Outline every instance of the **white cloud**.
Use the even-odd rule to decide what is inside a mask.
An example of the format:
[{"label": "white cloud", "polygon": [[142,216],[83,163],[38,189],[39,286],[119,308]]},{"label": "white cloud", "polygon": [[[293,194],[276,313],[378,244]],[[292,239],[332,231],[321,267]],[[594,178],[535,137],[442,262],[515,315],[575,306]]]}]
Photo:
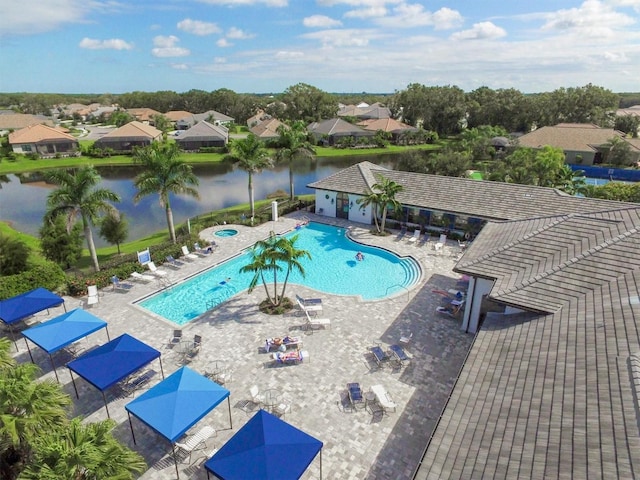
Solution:
[{"label": "white cloud", "polygon": [[608,61],[610,62],[617,63],[628,63],[629,59],[627,55],[623,52],[621,53],[608,51],[603,53],[603,58]]},{"label": "white cloud", "polygon": [[199,21],[200,20],[194,20],[187,18],[177,23],[177,28],[188,33],[200,36],[204,36],[222,32],[221,29],[215,23]]},{"label": "white cloud", "polygon": [[342,22],[323,15],[313,15],[303,19],[303,26],[310,28],[329,28],[341,26]]},{"label": "white cloud", "polygon": [[288,0],[197,0],[203,3],[214,5],[224,5],[232,7],[237,6],[249,6],[263,4],[269,7],[284,7],[288,6]]},{"label": "white cloud", "polygon": [[446,8],[442,8],[434,13],[425,10],[423,6],[418,4],[408,4],[403,2],[394,8],[391,15],[375,19],[376,24],[389,28],[412,28],[424,26],[433,26],[437,29],[448,29],[456,27],[462,24],[463,18],[459,12]]},{"label": "white cloud", "polygon": [[313,40],[321,42],[323,47],[360,47],[367,46],[371,40],[385,36],[381,32],[374,30],[368,30],[344,29],[342,30],[326,30],[304,34],[300,37],[307,39]]},{"label": "white cloud", "polygon": [[186,64],[182,63],[178,64],[173,64],[172,63],[171,68],[178,70],[188,70],[188,66]]},{"label": "white cloud", "polygon": [[382,17],[386,15],[388,11],[384,6],[370,6],[366,8],[357,9],[346,12],[344,16],[347,18],[373,18]]},{"label": "white cloud", "polygon": [[631,17],[625,14],[615,11],[612,7],[601,1],[597,0],[586,0],[579,8],[563,9],[555,12],[551,12],[546,15],[546,22],[541,29],[551,31],[555,30],[560,31],[575,31],[587,35],[611,36],[615,30],[634,24],[635,20]]},{"label": "white cloud", "polygon": [[235,27],[231,27],[228,31],[226,37],[232,39],[239,39],[243,40],[253,38],[256,36],[252,34],[249,34]]},{"label": "white cloud", "polygon": [[168,36],[158,36],[154,37],[153,42],[155,48],[152,49],[152,54],[157,57],[181,57],[190,55],[190,50],[176,45],[179,41],[178,37],[172,35]]},{"label": "white cloud", "polygon": [[497,26],[491,22],[481,22],[473,25],[471,29],[465,30],[452,34],[451,37],[454,40],[469,40],[492,39],[500,38],[506,36],[506,31],[500,27]]},{"label": "white cloud", "polygon": [[289,59],[298,59],[304,57],[304,53],[300,51],[278,51],[275,56],[278,59],[286,60]]},{"label": "white cloud", "polygon": [[133,44],[128,43],[121,39],[110,39],[104,40],[92,39],[85,37],[80,41],[79,45],[81,48],[97,50],[103,49],[122,50],[130,50],[133,48]]},{"label": "white cloud", "polygon": [[225,38],[220,38],[216,43],[217,46],[223,48],[225,48],[233,46],[233,43],[227,42],[229,41]]},{"label": "white cloud", "polygon": [[609,3],[615,6],[626,7],[630,7],[634,9],[635,11],[640,12],[640,0],[609,0]]}]

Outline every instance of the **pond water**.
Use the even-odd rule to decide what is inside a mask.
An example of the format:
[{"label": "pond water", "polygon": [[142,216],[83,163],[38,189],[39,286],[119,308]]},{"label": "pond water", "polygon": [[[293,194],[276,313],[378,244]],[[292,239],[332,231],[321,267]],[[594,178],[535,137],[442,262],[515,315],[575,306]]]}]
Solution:
[{"label": "pond water", "polygon": [[[218,164],[203,166],[194,166],[194,173],[198,176],[200,200],[183,196],[171,196],[171,202],[175,225],[185,222],[188,218],[215,210],[243,203],[248,203],[247,174],[229,164]],[[0,220],[10,222],[17,230],[37,236],[46,208],[47,197],[54,187],[43,182],[38,174],[7,175],[6,182],[0,182]],[[156,194],[146,197],[137,204],[132,203],[136,190],[132,182],[139,169],[132,167],[102,167],[98,169],[103,179],[101,186],[118,193],[123,201],[115,205],[124,214],[130,224],[128,242],[166,228],[166,217]],[[395,168],[399,157],[392,155],[367,155],[363,156],[332,158],[319,157],[311,162],[302,160],[294,164],[295,194],[305,194],[314,193],[306,185],[328,176],[355,163],[367,161],[389,168]],[[269,194],[279,190],[289,191],[288,166],[283,164],[254,176],[255,199],[264,199]],[[98,247],[107,245],[99,236],[94,228],[94,238]]]}]

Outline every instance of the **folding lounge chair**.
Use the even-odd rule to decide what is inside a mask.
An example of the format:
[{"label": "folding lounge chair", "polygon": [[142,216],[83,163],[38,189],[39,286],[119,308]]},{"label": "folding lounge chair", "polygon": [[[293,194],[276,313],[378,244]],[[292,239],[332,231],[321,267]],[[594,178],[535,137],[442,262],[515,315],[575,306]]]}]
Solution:
[{"label": "folding lounge chair", "polygon": [[296,299],[300,302],[305,306],[315,305],[320,304],[322,304],[322,299],[320,298],[303,298],[296,294]]},{"label": "folding lounge chair", "polygon": [[179,268],[184,265],[184,263],[177,260],[171,255],[167,255],[169,256],[166,256],[166,260],[169,265],[176,268]]},{"label": "folding lounge chair", "polygon": [[310,317],[309,313],[306,310],[305,312],[307,319],[307,329],[311,329],[311,330],[319,328],[331,328],[331,322],[329,318],[324,318]]},{"label": "folding lounge chair", "polygon": [[408,242],[413,243],[414,243],[419,239],[420,235],[420,229],[416,229],[413,233],[413,236],[408,239]]},{"label": "folding lounge chair", "polygon": [[88,287],[88,296],[87,305],[91,305],[95,304],[99,302],[99,296],[98,292],[97,287],[96,285],[91,285],[89,286]]},{"label": "folding lounge chair", "polygon": [[135,271],[131,273],[131,276],[134,280],[139,281],[146,283],[147,283],[151,282],[155,280],[152,276],[146,274],[142,274]]},{"label": "folding lounge chair", "polygon": [[154,370],[148,370],[142,374],[135,377],[125,382],[122,386],[122,390],[127,396],[131,395],[132,397],[135,393],[135,391],[141,389],[148,384],[156,373]]},{"label": "folding lounge chair", "polygon": [[285,352],[287,353],[280,352],[276,352],[271,354],[274,361],[278,364],[297,364],[302,363],[305,359],[309,358],[308,352],[303,350],[297,350],[299,351]]},{"label": "folding lounge chair", "polygon": [[208,255],[208,254],[212,253],[213,247],[207,248],[208,249],[204,249],[198,244],[200,243],[194,243],[194,250],[196,254],[203,257]]},{"label": "folding lounge chair", "polygon": [[410,358],[403,349],[400,345],[394,344],[389,347],[390,350],[393,354],[397,362],[402,366],[406,363],[410,361]]},{"label": "folding lounge chair", "polygon": [[306,305],[301,302],[300,299],[296,298],[296,301],[301,311],[307,314],[311,313],[315,315],[323,310],[322,304],[321,303],[317,303]]},{"label": "folding lounge chair", "polygon": [[350,402],[353,408],[355,408],[357,404],[364,406],[364,399],[361,387],[360,387],[359,383],[347,383],[347,389],[348,393]]},{"label": "folding lounge chair", "polygon": [[209,426],[205,426],[195,434],[189,437],[184,443],[176,442],[175,445],[182,451],[189,454],[185,459],[191,460],[192,452],[206,448],[206,441],[212,436],[216,433],[215,429]]},{"label": "folding lounge chair", "polygon": [[152,274],[158,277],[165,277],[167,274],[167,272],[162,270],[158,269],[154,262],[148,262],[146,265]]},{"label": "folding lounge chair", "polygon": [[188,247],[185,245],[184,244],[181,248],[183,256],[183,258],[187,259],[189,261],[197,260],[198,256],[194,254],[189,252]]},{"label": "folding lounge chair", "polygon": [[384,361],[388,360],[388,356],[380,346],[375,346],[370,348],[370,350],[378,367],[382,367]]},{"label": "folding lounge chair", "polygon": [[133,285],[126,283],[122,283],[117,276],[112,276],[111,281],[113,285],[113,290],[115,291],[119,290],[123,291],[127,291],[133,287]]}]

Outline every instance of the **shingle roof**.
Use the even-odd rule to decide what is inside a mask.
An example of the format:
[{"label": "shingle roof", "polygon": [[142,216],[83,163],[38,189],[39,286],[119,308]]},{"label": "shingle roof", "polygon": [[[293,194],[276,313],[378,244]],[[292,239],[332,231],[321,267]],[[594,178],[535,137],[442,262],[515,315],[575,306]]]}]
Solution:
[{"label": "shingle roof", "polygon": [[119,128],[115,129],[101,137],[97,142],[103,139],[132,138],[147,138],[154,139],[162,137],[162,132],[154,127],[137,121],[132,121]]},{"label": "shingle roof", "polygon": [[418,131],[418,129],[398,121],[392,118],[384,118],[380,119],[371,119],[362,121],[357,124],[361,126],[365,129],[375,131],[382,130],[386,132],[415,131]]},{"label": "shingle roof", "polygon": [[228,140],[228,129],[225,127],[211,124],[205,121],[201,121],[183,133],[182,133],[176,142],[180,143],[188,141],[217,140],[223,139]]},{"label": "shingle roof", "polygon": [[46,141],[68,141],[77,142],[77,139],[71,135],[60,130],[41,124],[35,124],[16,131],[9,134],[8,138],[11,145],[22,144],[31,144]]},{"label": "shingle roof", "polygon": [[462,214],[483,219],[508,220],[564,214],[594,212],[621,207],[619,202],[596,199],[583,199],[565,194],[555,189],[498,182],[482,181],[463,178],[448,177],[390,170],[385,169],[369,162],[364,162],[349,167],[319,181],[309,184],[310,188],[332,191],[339,191],[360,195],[370,193],[372,183],[364,182],[361,170],[369,170],[369,179],[381,174],[404,187],[403,191],[396,195],[397,200],[406,205],[427,209]]},{"label": "shingle roof", "polygon": [[590,152],[596,150],[596,147],[604,144],[614,137],[624,137],[623,133],[613,129],[599,128],[589,124],[582,125],[578,124],[561,124],[556,126],[546,126],[519,137],[518,142],[520,146],[535,148],[539,148],[547,145],[559,148],[566,151],[579,151]]},{"label": "shingle roof", "polygon": [[160,115],[161,113],[157,111],[150,108],[131,108],[126,111],[134,116],[136,120],[143,121],[148,121],[152,119],[156,115]]},{"label": "shingle roof", "polygon": [[564,215],[542,221],[538,219],[488,224],[456,267],[456,271],[497,279],[489,297],[509,304],[544,309],[552,314],[525,313],[516,315],[488,314],[480,330],[427,450],[415,479],[492,478],[636,478],[640,475],[639,405],[634,385],[640,381],[632,372],[634,357],[640,350],[640,207],[636,205],[585,215]]},{"label": "shingle roof", "polygon": [[274,118],[270,118],[263,121],[251,128],[249,131],[260,138],[274,138],[279,137],[278,128],[283,125],[287,128],[289,128],[287,125],[278,120]]},{"label": "shingle roof", "polygon": [[53,121],[38,116],[27,114],[5,114],[0,116],[0,130],[8,130],[15,129],[13,130],[24,128],[31,125],[38,124],[47,124],[53,127]]},{"label": "shingle roof", "polygon": [[183,118],[192,116],[192,113],[185,111],[169,111],[163,114],[163,116],[167,118],[169,120],[173,122],[176,122]]},{"label": "shingle roof", "polygon": [[361,128],[343,120],[338,118],[333,118],[310,124],[307,128],[311,133],[318,135],[340,136],[368,134],[372,132],[366,132]]}]

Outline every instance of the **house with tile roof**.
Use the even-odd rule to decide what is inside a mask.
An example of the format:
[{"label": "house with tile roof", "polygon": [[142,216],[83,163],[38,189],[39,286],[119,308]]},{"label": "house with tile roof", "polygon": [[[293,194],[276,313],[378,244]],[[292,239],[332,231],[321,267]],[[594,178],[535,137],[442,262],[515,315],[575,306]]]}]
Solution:
[{"label": "house with tile roof", "polygon": [[285,124],[277,119],[271,118],[264,120],[248,130],[259,138],[263,140],[269,140],[279,138],[278,129],[282,126],[287,129],[291,128]]},{"label": "house with tile roof", "polygon": [[138,121],[144,123],[153,123],[153,117],[157,115],[161,115],[161,113],[153,109],[149,108],[130,108],[125,110],[131,115]]},{"label": "house with tile roof", "polygon": [[412,475],[413,480],[489,478],[640,478],[640,217],[640,205],[570,196],[553,189],[393,171],[363,161],[308,186],[316,189],[316,213],[369,223],[370,212],[356,203],[382,175],[404,186],[396,198],[407,207],[483,219],[484,225],[453,270],[470,278],[460,328],[476,336],[432,435],[425,442],[424,456]]},{"label": "house with tile roof", "polygon": [[206,147],[223,147],[227,145],[229,136],[227,128],[223,126],[212,124],[203,120],[198,123],[189,129],[181,133],[179,137],[175,140],[182,150],[187,151],[197,151],[201,148]]},{"label": "house with tile roof", "polygon": [[53,121],[49,118],[37,115],[12,113],[0,115],[0,130],[3,134],[12,130],[18,130],[36,124],[44,124],[53,127],[54,125]]},{"label": "house with tile roof", "polygon": [[[593,165],[601,164],[608,147],[604,146],[615,136],[626,141],[624,133],[613,129],[599,127],[592,124],[559,124],[555,126],[544,126],[518,138],[518,146],[540,149],[547,145],[562,149],[565,154],[565,161],[570,164]],[[636,161],[640,160],[640,150],[630,143]]]},{"label": "house with tile roof", "polygon": [[356,140],[364,138],[371,138],[375,136],[375,132],[359,127],[339,118],[334,118],[318,122],[314,122],[308,125],[307,129],[317,141],[321,141],[325,142],[329,145],[334,145],[345,139],[351,139]]},{"label": "house with tile roof", "polygon": [[13,132],[8,135],[8,140],[13,152],[20,154],[36,154],[43,158],[52,158],[58,156],[68,157],[77,155],[79,152],[79,143],[77,139],[71,135],[59,129],[42,124],[34,124]]},{"label": "house with tile roof", "polygon": [[161,141],[163,137],[163,133],[154,127],[137,121],[132,121],[106,134],[97,140],[94,144],[95,148],[107,149],[111,149],[117,152],[131,152],[135,146],[146,146],[155,141]]},{"label": "house with tile roof", "polygon": [[210,123],[228,126],[234,121],[234,118],[223,114],[214,110],[209,110],[209,111],[202,113],[190,115],[182,118],[176,122],[176,128],[179,130],[187,130],[199,122],[204,120]]},{"label": "house with tile roof", "polygon": [[341,105],[337,114],[340,117],[352,117],[364,120],[369,119],[383,119],[392,117],[389,108],[378,102],[371,105],[362,102],[361,104],[355,105]]},{"label": "house with tile roof", "polygon": [[174,123],[178,121],[183,118],[190,117],[188,116],[194,115],[190,112],[186,111],[169,111],[163,114],[168,120],[169,120]]}]

